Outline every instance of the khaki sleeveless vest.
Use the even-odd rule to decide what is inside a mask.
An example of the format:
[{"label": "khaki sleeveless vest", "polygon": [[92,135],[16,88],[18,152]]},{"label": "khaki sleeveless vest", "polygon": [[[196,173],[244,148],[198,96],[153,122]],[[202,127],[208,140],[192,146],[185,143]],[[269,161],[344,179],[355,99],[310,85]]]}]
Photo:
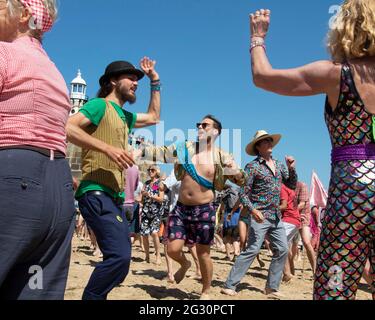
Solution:
[{"label": "khaki sleeveless vest", "polygon": [[[120,170],[118,166],[108,157],[103,153],[82,148],[82,181],[92,181],[105,186],[118,193],[124,191],[124,170]],[[97,127],[95,125],[89,126],[86,132],[92,136],[112,146],[123,149],[127,151],[128,147],[128,124],[121,119],[113,106],[106,100],[106,106],[105,113],[100,123]]]}]

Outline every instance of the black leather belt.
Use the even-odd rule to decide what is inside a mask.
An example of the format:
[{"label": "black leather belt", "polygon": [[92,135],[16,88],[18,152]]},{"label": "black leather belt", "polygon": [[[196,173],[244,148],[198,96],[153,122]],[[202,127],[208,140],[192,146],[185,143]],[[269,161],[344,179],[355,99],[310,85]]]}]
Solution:
[{"label": "black leather belt", "polygon": [[49,158],[53,156],[53,159],[64,159],[66,155],[59,151],[56,151],[38,147],[25,145],[14,145],[16,146],[12,146],[0,147],[0,150],[10,150],[14,149],[23,150],[28,150],[32,151],[37,152],[45,156],[49,157]]}]

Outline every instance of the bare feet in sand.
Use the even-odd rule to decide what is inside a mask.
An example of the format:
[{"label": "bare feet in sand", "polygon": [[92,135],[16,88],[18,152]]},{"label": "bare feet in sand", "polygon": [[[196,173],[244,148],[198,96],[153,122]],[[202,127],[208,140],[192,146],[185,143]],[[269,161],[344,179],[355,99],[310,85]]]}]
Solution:
[{"label": "bare feet in sand", "polygon": [[220,292],[223,294],[231,296],[233,296],[237,295],[237,292],[231,289],[227,288],[222,288]]},{"label": "bare feet in sand", "polygon": [[293,276],[291,275],[284,275],[282,279],[282,282],[285,284],[290,284],[291,280],[292,282]]},{"label": "bare feet in sand", "polygon": [[197,274],[197,273],[193,275],[193,279],[196,280],[202,280],[202,278],[201,274]]},{"label": "bare feet in sand", "polygon": [[211,295],[210,297],[209,293],[202,293],[200,297],[200,300],[211,300]]},{"label": "bare feet in sand", "polygon": [[267,298],[275,299],[279,300],[285,297],[285,296],[278,291],[270,289],[271,288],[267,288],[264,290],[264,294],[268,297]]},{"label": "bare feet in sand", "polygon": [[179,284],[184,278],[186,274],[186,273],[191,266],[193,264],[189,261],[185,261],[187,262],[182,266],[180,268],[174,275],[174,278],[177,284]]},{"label": "bare feet in sand", "polygon": [[162,279],[165,280],[170,284],[174,284],[175,282],[175,280],[173,274],[167,274],[169,275],[165,276],[166,277]]}]

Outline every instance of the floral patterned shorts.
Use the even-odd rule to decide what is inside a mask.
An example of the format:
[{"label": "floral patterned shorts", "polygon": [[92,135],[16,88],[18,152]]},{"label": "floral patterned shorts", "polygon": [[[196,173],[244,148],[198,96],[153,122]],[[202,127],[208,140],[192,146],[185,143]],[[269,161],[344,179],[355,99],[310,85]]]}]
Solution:
[{"label": "floral patterned shorts", "polygon": [[174,210],[170,214],[168,220],[168,238],[170,241],[177,240],[184,240],[186,245],[202,244],[203,245],[212,245],[214,238],[216,214],[216,209],[213,203],[196,206],[186,206],[179,202],[178,202]]}]

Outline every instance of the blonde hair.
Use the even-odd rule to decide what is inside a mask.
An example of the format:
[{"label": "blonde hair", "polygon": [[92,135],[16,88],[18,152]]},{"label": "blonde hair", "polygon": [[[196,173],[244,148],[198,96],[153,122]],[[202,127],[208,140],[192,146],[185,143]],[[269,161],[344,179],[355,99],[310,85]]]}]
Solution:
[{"label": "blonde hair", "polygon": [[[54,24],[55,20],[56,22],[58,12],[57,5],[57,0],[42,0],[47,9],[48,12]],[[11,16],[15,16],[16,14],[20,13],[22,8],[24,8],[23,4],[18,0],[7,0],[8,6],[8,10]],[[43,34],[45,33],[40,30],[35,30],[29,29],[30,35],[33,37],[39,39],[37,40],[42,40]]]},{"label": "blonde hair", "polygon": [[375,56],[375,0],[345,0],[341,7],[341,9],[338,13],[332,29],[328,34],[328,48],[334,62],[341,63],[349,59],[361,58],[368,56]]},{"label": "blonde hair", "polygon": [[156,165],[152,165],[148,167],[150,168],[148,169],[155,169],[156,171],[157,177],[160,178],[161,172],[160,168]]}]

